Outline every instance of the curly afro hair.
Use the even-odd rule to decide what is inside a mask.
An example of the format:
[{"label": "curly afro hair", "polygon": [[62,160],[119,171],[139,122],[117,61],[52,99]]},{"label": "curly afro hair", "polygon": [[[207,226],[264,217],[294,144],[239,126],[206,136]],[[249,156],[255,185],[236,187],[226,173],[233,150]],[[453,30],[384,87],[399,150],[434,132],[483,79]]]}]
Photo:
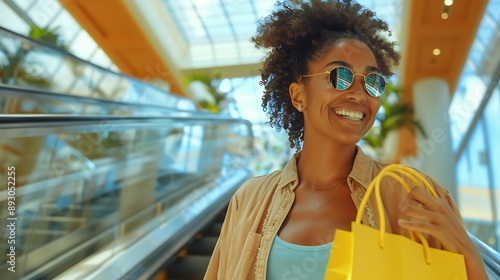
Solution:
[{"label": "curly afro hair", "polygon": [[329,46],[337,40],[350,38],[364,42],[373,52],[382,75],[389,76],[393,73],[389,70],[393,65],[397,65],[400,57],[395,48],[395,43],[387,40],[383,33],[391,34],[386,22],[377,18],[375,13],[350,0],[291,0],[276,2],[274,13],[260,20],[256,35],[250,39],[258,48],[269,48],[270,50],[264,58],[260,84],[265,87],[262,103],[263,108],[269,118],[269,124],[279,132],[283,128],[287,133],[291,148],[300,149],[303,140],[304,124],[303,114],[295,109],[291,101],[288,90],[290,83],[298,81],[299,77],[308,73],[308,63],[318,57]]}]

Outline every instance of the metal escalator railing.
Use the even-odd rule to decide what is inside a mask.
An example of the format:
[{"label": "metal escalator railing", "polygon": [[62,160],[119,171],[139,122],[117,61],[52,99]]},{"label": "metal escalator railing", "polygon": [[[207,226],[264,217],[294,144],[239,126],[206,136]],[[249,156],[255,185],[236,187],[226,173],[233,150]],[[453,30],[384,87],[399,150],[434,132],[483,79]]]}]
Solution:
[{"label": "metal escalator railing", "polygon": [[[172,112],[170,117],[140,117],[33,115],[0,115],[0,179],[6,183],[9,177],[15,178],[14,194],[5,187],[0,188],[0,219],[15,218],[15,228],[2,232],[3,264],[0,268],[2,279],[72,278],[78,272],[79,278],[112,275],[119,277],[145,270],[140,266],[161,247],[162,253],[175,247],[172,238],[187,230],[197,230],[208,214],[215,201],[226,200],[238,185],[251,175],[246,167],[246,157],[251,154],[252,134],[248,121],[190,112]],[[9,215],[8,200],[12,195],[15,199],[13,215]],[[11,249],[8,245],[9,234],[15,242]],[[3,172],[9,168],[14,168],[14,175]]]}]

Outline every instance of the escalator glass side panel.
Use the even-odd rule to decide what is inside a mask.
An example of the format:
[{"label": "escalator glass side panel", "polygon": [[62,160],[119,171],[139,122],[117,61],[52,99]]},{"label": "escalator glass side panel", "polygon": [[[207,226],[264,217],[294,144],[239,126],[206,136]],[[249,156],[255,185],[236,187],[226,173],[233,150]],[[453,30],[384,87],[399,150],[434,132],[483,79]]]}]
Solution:
[{"label": "escalator glass side panel", "polygon": [[[8,182],[8,168],[15,168],[15,193],[10,193],[6,184],[0,184],[0,217],[3,221],[10,217],[16,218],[14,231],[3,227],[0,231],[1,260],[0,273],[3,279],[19,279],[23,277],[46,277],[51,279],[90,256],[94,256],[109,246],[144,235],[136,230],[156,218],[164,219],[165,212],[176,208],[187,197],[197,192],[198,188],[245,167],[245,162],[251,151],[251,132],[243,131],[241,123],[221,123],[159,121],[151,124],[121,127],[110,124],[104,129],[72,130],[53,132],[49,129],[30,130],[31,135],[22,137],[18,129],[3,129],[0,139],[0,182]],[[9,251],[15,251],[16,273],[9,273]],[[12,195],[15,199],[13,211],[9,211],[9,199]],[[14,244],[7,243],[12,232]],[[120,254],[115,245],[112,254]]]}]

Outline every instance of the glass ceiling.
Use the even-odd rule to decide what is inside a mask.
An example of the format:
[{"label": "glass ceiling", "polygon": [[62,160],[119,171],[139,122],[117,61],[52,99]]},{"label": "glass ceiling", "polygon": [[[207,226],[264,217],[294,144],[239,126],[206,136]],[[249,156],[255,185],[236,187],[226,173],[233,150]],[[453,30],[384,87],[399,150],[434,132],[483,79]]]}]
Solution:
[{"label": "glass ceiling", "polygon": [[[186,65],[181,65],[181,68],[200,68],[258,63],[263,56],[263,50],[257,50],[249,40],[256,32],[256,23],[259,18],[267,16],[272,10],[275,1],[263,0],[162,0],[168,12],[172,17],[178,30],[189,47],[189,57]],[[376,12],[378,17],[387,21],[393,31],[394,40],[398,39],[399,29],[403,7],[400,0],[360,0],[359,3]]]}]

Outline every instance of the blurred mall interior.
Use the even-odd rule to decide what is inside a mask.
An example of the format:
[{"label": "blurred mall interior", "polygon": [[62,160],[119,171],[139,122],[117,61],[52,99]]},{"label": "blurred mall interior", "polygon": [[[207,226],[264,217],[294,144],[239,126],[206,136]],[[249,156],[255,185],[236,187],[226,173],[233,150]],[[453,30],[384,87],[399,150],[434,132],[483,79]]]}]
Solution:
[{"label": "blurred mall interior", "polygon": [[[280,169],[295,151],[289,147],[286,133],[270,128],[261,106],[260,62],[265,50],[256,50],[249,39],[256,31],[256,20],[271,13],[274,0],[1,0],[0,7],[0,215],[1,279],[200,279],[206,267],[231,195],[248,178]],[[402,54],[402,62],[394,71],[389,92],[382,100],[383,104],[374,127],[359,143],[365,152],[380,160],[406,164],[418,168],[432,176],[452,193],[462,215],[467,229],[481,253],[492,279],[500,279],[500,211],[497,201],[500,197],[500,0],[359,0],[392,26],[392,36]],[[15,177],[15,190],[7,182]],[[10,262],[15,259],[15,273]]]}]

